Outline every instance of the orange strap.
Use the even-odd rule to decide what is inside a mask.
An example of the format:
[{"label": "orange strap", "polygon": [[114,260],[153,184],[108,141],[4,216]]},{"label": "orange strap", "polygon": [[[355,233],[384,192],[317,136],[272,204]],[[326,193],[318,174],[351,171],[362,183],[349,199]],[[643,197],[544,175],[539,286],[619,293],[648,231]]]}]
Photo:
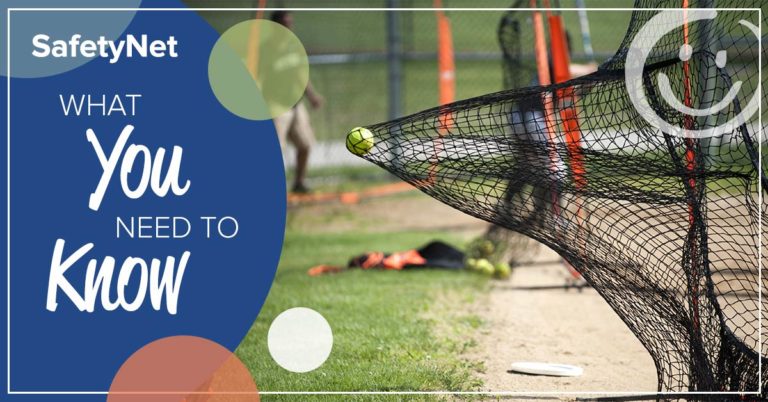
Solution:
[{"label": "orange strap", "polygon": [[310,276],[318,276],[326,274],[338,273],[344,271],[346,268],[336,266],[324,265],[319,265],[311,268],[306,272]]},{"label": "orange strap", "polygon": [[[382,268],[388,270],[401,270],[407,266],[422,265],[426,265],[426,259],[421,256],[416,249],[407,251],[399,252],[387,256],[382,252],[372,252],[366,255],[364,260],[359,267],[365,270],[377,268]],[[318,276],[322,275],[342,272],[348,270],[342,267],[326,265],[320,265],[310,268],[306,273],[311,276]]]},{"label": "orange strap", "polygon": [[409,250],[402,252],[394,253],[387,257],[382,262],[382,266],[386,269],[402,270],[406,265],[422,265],[426,264],[426,260],[419,254],[417,250]]},{"label": "orange strap", "polygon": [[384,252],[371,252],[367,257],[365,261],[361,265],[361,269],[368,269],[373,268],[379,265],[384,259]]}]

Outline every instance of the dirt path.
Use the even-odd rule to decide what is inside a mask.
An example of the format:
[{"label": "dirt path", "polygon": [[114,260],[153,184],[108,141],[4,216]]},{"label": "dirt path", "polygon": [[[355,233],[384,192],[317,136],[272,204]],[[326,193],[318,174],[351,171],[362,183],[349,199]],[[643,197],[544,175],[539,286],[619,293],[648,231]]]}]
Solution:
[{"label": "dirt path", "polygon": [[310,230],[314,232],[341,232],[347,230],[363,230],[369,232],[382,232],[412,230],[433,230],[448,231],[468,236],[476,236],[483,233],[488,223],[470,216],[420,193],[415,191],[392,196],[368,199],[355,204],[328,203],[324,204],[307,205],[294,209],[289,217],[292,228],[299,230]]},{"label": "dirt path", "polygon": [[[486,371],[481,375],[487,391],[632,391],[656,392],[655,368],[649,354],[599,295],[593,290],[529,289],[533,287],[559,286],[564,284],[567,274],[555,253],[542,246],[536,258],[536,265],[517,267],[510,281],[494,283],[486,305],[478,311],[488,324],[480,337],[476,355],[471,357],[485,361]],[[516,374],[507,371],[513,361],[536,361],[578,365],[584,369],[582,377],[562,378]]]},{"label": "dirt path", "polygon": [[[479,375],[484,383],[483,390],[495,392],[632,391],[651,393],[656,391],[656,372],[650,356],[607,304],[594,290],[529,289],[533,287],[562,286],[568,274],[559,262],[559,257],[545,246],[539,246],[532,265],[517,267],[510,281],[494,281],[488,295],[470,307],[467,313],[479,315],[485,323],[475,339],[479,343],[464,356],[469,360],[483,362],[486,371]],[[397,230],[445,230],[470,238],[482,233],[488,224],[424,196],[413,194],[369,200],[355,205],[330,204],[305,206],[293,212],[295,227],[334,232],[354,228],[375,232]],[[513,361],[538,361],[578,365],[584,369],[584,375],[574,378],[561,378],[515,374],[507,372]],[[346,219],[333,219],[341,215]]]},{"label": "dirt path", "polygon": [[[544,246],[537,246],[532,265],[517,267],[510,281],[494,281],[487,298],[480,306],[475,305],[471,312],[480,316],[486,323],[469,358],[484,362],[486,370],[481,376],[487,391],[640,391],[650,393],[655,392],[657,382],[655,368],[649,354],[603,299],[594,289],[575,290],[551,289],[532,290],[524,288],[563,285],[568,274],[559,262],[559,256]],[[369,210],[368,219],[411,229],[437,229],[464,233],[470,237],[482,233],[488,224],[428,198],[419,196],[389,198],[371,202],[379,209],[362,204],[355,207]],[[561,378],[512,374],[507,371],[513,361],[540,361],[578,365],[584,369],[584,375],[576,378]],[[402,219],[402,211],[420,211],[406,220]],[[388,229],[385,223],[380,229]]]}]

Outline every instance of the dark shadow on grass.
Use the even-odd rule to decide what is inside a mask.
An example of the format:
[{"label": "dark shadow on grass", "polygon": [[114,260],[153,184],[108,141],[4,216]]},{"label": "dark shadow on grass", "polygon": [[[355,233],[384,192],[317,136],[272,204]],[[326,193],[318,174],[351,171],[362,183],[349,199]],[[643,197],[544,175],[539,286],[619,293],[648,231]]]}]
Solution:
[{"label": "dark shadow on grass", "polygon": [[497,289],[513,291],[530,291],[565,290],[569,290],[573,289],[581,291],[584,289],[590,289],[590,285],[576,285],[564,284],[562,285],[549,285],[527,286],[498,286]]}]

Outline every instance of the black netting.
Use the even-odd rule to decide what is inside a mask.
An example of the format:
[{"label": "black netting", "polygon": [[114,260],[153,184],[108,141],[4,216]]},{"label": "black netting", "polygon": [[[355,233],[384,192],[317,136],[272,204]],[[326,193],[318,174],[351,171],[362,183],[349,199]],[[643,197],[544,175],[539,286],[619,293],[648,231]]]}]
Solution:
[{"label": "black netting", "polygon": [[[759,389],[758,356],[761,341],[758,312],[758,246],[765,248],[758,222],[765,217],[768,203],[758,204],[768,185],[758,182],[758,115],[721,135],[700,139],[673,135],[649,124],[632,104],[625,83],[625,61],[632,39],[659,11],[635,11],[620,51],[593,74],[553,86],[520,88],[468,99],[369,127],[376,143],[364,158],[388,170],[433,197],[464,212],[531,237],[551,247],[571,263],[605,299],[649,351],[656,365],[660,391],[755,391]],[[758,26],[757,12],[721,11],[715,20],[694,21],[663,36],[650,53],[644,68],[642,84],[652,110],[666,121],[689,131],[715,126],[736,116],[762,84],[758,77],[758,54],[765,54],[754,35],[739,22],[742,18]],[[678,111],[662,99],[664,83],[686,105],[703,108],[723,98],[736,82],[743,82],[739,95],[713,116],[691,116]],[[692,1],[689,7],[761,7],[758,1],[710,1]],[[635,8],[682,7],[683,0],[638,0]],[[694,50],[687,63],[679,59],[685,36]],[[529,78],[530,70],[521,69],[520,77],[508,77],[508,86]],[[505,63],[515,63],[515,48],[505,49]],[[728,63],[723,65],[720,49],[725,49]],[[768,377],[763,365],[763,385]]]},{"label": "black netting", "polygon": [[537,69],[535,61],[533,44],[534,38],[534,33],[531,21],[531,12],[517,9],[527,7],[530,1],[522,0],[516,0],[512,5],[511,9],[502,16],[497,31],[497,35],[502,54],[502,65],[504,89],[512,89],[525,87],[531,85],[537,74]]},{"label": "black netting", "polygon": [[[534,30],[530,11],[521,10],[531,3],[526,0],[516,0],[501,18],[497,30],[497,37],[502,56],[502,66],[503,88],[507,90],[525,87],[538,84],[537,71],[534,50]],[[513,266],[517,265],[528,256],[535,255],[537,243],[528,241],[527,237],[498,225],[494,224],[488,227],[487,231],[483,234],[483,238],[490,241],[496,251],[494,255],[498,260],[506,262]]]}]

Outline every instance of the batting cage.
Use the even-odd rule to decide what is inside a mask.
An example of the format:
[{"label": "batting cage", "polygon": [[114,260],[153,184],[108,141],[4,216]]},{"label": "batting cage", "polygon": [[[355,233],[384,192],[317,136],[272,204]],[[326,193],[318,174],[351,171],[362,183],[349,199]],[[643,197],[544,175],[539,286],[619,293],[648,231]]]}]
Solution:
[{"label": "batting cage", "polygon": [[[364,127],[371,132],[362,157],[402,178],[423,192],[463,212],[533,238],[558,252],[610,305],[651,354],[657,370],[659,391],[700,392],[754,392],[766,385],[765,344],[760,323],[765,316],[764,267],[765,242],[760,228],[768,205],[764,200],[768,186],[761,163],[761,81],[760,68],[765,62],[765,49],[760,46],[760,1],[638,0],[622,44],[616,54],[591,74],[570,80],[566,34],[556,10],[514,10],[504,16],[498,31],[503,50],[507,90],[443,105],[391,121]],[[516,6],[529,7],[537,2],[516,2]]]}]

